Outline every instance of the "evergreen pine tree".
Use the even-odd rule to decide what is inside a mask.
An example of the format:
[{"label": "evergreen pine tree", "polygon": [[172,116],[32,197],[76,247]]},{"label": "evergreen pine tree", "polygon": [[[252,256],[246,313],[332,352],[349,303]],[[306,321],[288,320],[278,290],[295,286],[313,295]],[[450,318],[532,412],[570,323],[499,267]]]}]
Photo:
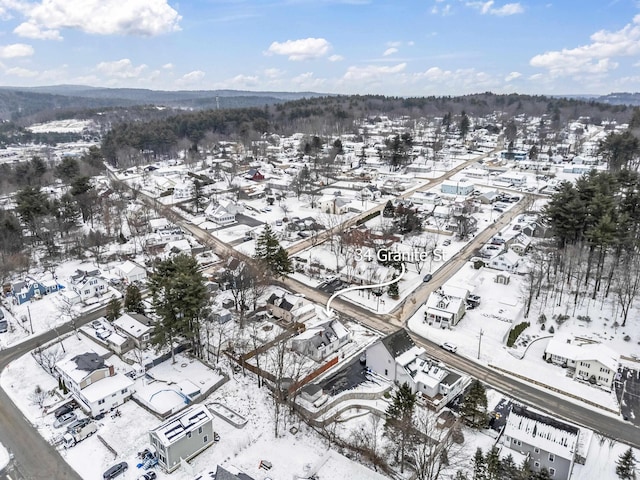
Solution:
[{"label": "evergreen pine tree", "polygon": [[486,466],[487,476],[488,480],[500,480],[502,477],[502,468],[501,461],[499,457],[499,451],[497,447],[493,446],[490,451],[486,455]]},{"label": "evergreen pine tree", "polygon": [[410,386],[405,382],[395,391],[392,402],[386,410],[387,417],[385,427],[386,431],[400,436],[400,458],[401,472],[404,472],[406,445],[413,426],[413,416],[417,399],[416,394],[412,392]]},{"label": "evergreen pine tree", "polygon": [[395,213],[395,209],[393,205],[391,200],[388,200],[384,208],[382,213],[383,217],[387,218],[394,217]]},{"label": "evergreen pine tree", "polygon": [[473,480],[487,480],[486,469],[486,465],[484,457],[481,448],[478,447],[474,456],[473,463]]},{"label": "evergreen pine tree", "polygon": [[292,265],[287,252],[280,244],[271,226],[267,224],[260,235],[257,240],[254,257],[258,260],[273,274],[277,276],[284,276],[289,273],[293,272]]},{"label": "evergreen pine tree", "polygon": [[510,454],[501,461],[501,467],[503,478],[510,479],[518,479],[519,470],[513,459],[512,455]]},{"label": "evergreen pine tree", "polygon": [[630,448],[624,452],[620,455],[616,463],[616,467],[615,471],[619,478],[623,480],[632,480],[636,478],[635,471],[636,460],[633,453],[633,450]]},{"label": "evergreen pine tree", "polygon": [[120,300],[114,297],[108,302],[106,309],[106,319],[110,322],[112,322],[119,318],[121,314],[121,304]]},{"label": "evergreen pine tree", "polygon": [[472,383],[461,407],[461,415],[470,425],[476,428],[484,427],[486,422],[486,413],[487,403],[486,390],[480,381],[476,379]]},{"label": "evergreen pine tree", "polygon": [[[387,292],[390,297],[396,299],[399,297],[399,282],[395,282],[388,286]],[[394,274],[393,279],[397,278],[397,274]]]},{"label": "evergreen pine tree", "polygon": [[134,284],[130,284],[127,288],[125,293],[124,306],[124,310],[127,312],[142,314],[145,314],[144,303],[143,305],[142,296],[140,290],[138,286]]}]

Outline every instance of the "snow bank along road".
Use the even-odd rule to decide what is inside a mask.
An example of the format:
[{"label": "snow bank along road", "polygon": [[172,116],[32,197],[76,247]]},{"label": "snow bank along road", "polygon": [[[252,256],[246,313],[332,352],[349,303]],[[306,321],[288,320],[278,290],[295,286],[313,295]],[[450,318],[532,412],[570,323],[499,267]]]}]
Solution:
[{"label": "snow bank along road", "polygon": [[[68,465],[53,446],[48,443],[23,415],[4,390],[0,388],[0,442],[13,453],[14,457],[11,464],[16,476],[12,475],[12,479],[21,478],[32,480],[82,480],[80,476]],[[0,351],[0,371],[4,370],[14,360],[26,354],[38,346],[54,339],[58,335],[53,331],[48,331],[10,348]],[[105,314],[105,308],[96,311],[76,319],[76,325],[80,326]],[[57,329],[61,336],[73,330],[71,324],[67,323]]]}]

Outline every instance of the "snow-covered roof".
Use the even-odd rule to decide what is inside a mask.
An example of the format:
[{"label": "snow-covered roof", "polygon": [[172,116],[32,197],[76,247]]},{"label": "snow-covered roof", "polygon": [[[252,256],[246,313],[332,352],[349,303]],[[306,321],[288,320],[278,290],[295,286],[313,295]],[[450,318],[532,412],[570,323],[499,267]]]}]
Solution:
[{"label": "snow-covered roof", "polygon": [[557,333],[549,342],[545,351],[548,355],[554,355],[574,361],[597,361],[610,370],[614,372],[617,370],[619,362],[619,354],[604,344],[589,340],[585,340],[574,337],[569,334]]},{"label": "snow-covered roof", "polygon": [[145,270],[144,268],[137,264],[129,260],[127,260],[119,266],[117,267],[120,272],[125,276],[127,276],[134,272],[144,272]]},{"label": "snow-covered roof", "polygon": [[125,313],[113,322],[114,325],[119,328],[133,337],[138,338],[147,333],[152,329],[150,327],[142,323],[127,313]]},{"label": "snow-covered roof", "polygon": [[416,359],[420,355],[426,351],[422,347],[414,346],[411,349],[403,353],[396,358],[396,362],[404,367]]},{"label": "snow-covered roof", "polygon": [[167,420],[154,429],[149,432],[155,434],[162,444],[168,446],[183,438],[185,434],[213,420],[213,416],[206,406],[197,404],[187,408]]},{"label": "snow-covered roof", "polygon": [[105,368],[110,368],[105,363],[103,358],[95,352],[87,352],[70,358],[64,359],[56,363],[56,368],[60,371],[65,374],[75,382],[79,384],[83,379],[90,375],[93,371]]},{"label": "snow-covered roof", "polygon": [[545,451],[566,459],[572,459],[577,445],[579,433],[579,428],[564,423],[550,417],[530,411],[525,406],[514,405],[508,415],[504,432],[505,436],[516,439]]},{"label": "snow-covered roof", "polygon": [[133,380],[125,375],[119,374],[114,374],[116,375],[106,377],[86,387],[81,391],[82,395],[88,402],[93,403],[125,389],[130,389],[134,384]]}]

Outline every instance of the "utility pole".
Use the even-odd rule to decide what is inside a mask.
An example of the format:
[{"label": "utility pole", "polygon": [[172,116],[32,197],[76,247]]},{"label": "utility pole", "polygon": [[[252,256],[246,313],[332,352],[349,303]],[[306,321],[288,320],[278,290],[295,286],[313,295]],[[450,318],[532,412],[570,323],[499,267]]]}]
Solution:
[{"label": "utility pole", "polygon": [[32,322],[32,318],[30,313],[30,309],[28,305],[27,308],[28,314],[30,325],[31,334],[35,333],[34,332]]},{"label": "utility pole", "polygon": [[481,329],[479,333],[478,353],[478,354],[477,358],[480,359],[481,343],[482,338],[483,334],[483,330]]}]

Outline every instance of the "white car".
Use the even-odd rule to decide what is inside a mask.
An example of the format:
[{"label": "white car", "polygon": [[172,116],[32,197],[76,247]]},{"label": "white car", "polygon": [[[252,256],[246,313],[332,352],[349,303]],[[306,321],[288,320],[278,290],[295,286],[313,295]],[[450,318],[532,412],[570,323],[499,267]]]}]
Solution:
[{"label": "white car", "polygon": [[457,350],[457,346],[451,343],[447,342],[446,342],[441,345],[441,347],[444,349],[452,353],[455,353]]}]

